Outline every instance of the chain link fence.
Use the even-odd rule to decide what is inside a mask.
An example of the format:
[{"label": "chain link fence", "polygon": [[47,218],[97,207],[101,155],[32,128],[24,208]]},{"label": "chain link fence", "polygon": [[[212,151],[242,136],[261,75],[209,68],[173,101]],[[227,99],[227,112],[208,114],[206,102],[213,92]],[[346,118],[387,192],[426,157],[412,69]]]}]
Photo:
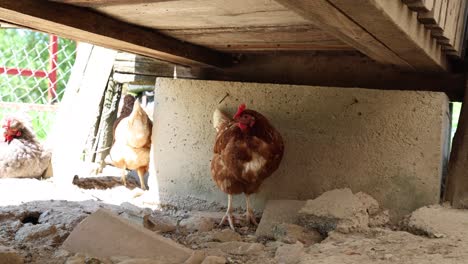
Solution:
[{"label": "chain link fence", "polygon": [[54,121],[57,108],[63,96],[76,56],[76,45],[74,41],[43,33],[25,29],[13,28],[0,28],[0,120],[9,113],[22,114],[29,120],[39,140],[45,141]]}]

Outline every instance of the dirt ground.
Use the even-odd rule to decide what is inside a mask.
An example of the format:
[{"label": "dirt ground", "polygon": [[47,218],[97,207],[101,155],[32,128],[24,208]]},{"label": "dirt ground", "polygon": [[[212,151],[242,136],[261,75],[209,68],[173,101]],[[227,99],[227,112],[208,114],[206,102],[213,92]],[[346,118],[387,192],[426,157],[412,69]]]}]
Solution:
[{"label": "dirt ground", "polygon": [[[0,253],[10,251],[23,259],[24,263],[161,263],[149,260],[131,260],[120,257],[101,259],[70,253],[60,248],[63,242],[78,223],[100,208],[106,208],[132,221],[142,223],[145,216],[150,218],[154,222],[165,222],[165,226],[155,228],[164,231],[162,235],[198,252],[203,252],[207,257],[203,263],[315,263],[416,263],[420,264],[433,263],[468,263],[468,211],[452,209],[446,206],[435,205],[417,210],[398,225],[367,228],[345,234],[332,230],[323,241],[315,243],[315,239],[294,239],[279,237],[272,239],[255,236],[255,226],[246,226],[243,222],[238,223],[236,232],[231,231],[227,226],[218,227],[218,223],[224,212],[193,212],[168,208],[160,209],[146,193],[137,188],[130,190],[120,186],[106,190],[84,190],[72,185],[66,188],[55,185],[52,180],[14,179],[1,179],[0,186]],[[146,225],[149,230],[156,227]]]}]

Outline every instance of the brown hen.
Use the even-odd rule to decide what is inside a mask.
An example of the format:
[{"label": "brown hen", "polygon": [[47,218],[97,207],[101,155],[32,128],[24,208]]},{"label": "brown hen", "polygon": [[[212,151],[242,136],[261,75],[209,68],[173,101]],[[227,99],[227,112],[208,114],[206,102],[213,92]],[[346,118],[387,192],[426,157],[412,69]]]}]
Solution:
[{"label": "brown hen", "polygon": [[141,188],[146,191],[146,186],[144,182],[144,176],[148,170],[150,159],[151,138],[152,130],[152,123],[144,110],[138,101],[132,95],[126,95],[124,98],[124,106],[119,117],[114,124],[114,142],[111,148],[108,160],[111,164],[123,170],[122,175],[123,184],[126,185],[126,170],[136,170],[140,180]]},{"label": "brown hen", "polygon": [[232,119],[218,109],[214,112],[213,119],[213,124],[217,131],[213,158],[211,162],[211,172],[213,180],[222,191],[228,194],[228,207],[225,215],[220,224],[223,224],[227,219],[232,230],[234,230],[232,215],[232,195],[244,193],[246,197],[246,215],[247,221],[256,225],[257,223],[250,204],[249,196],[257,192],[262,182],[274,172],[278,168],[283,156],[284,148],[282,137],[263,115],[253,110],[245,109],[245,104],[241,104],[237,112]]}]

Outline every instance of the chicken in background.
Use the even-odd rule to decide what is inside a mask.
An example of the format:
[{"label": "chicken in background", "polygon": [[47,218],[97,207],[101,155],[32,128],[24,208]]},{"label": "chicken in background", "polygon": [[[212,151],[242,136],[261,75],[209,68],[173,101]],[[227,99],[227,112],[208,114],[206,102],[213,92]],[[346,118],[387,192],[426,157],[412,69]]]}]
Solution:
[{"label": "chicken in background", "polygon": [[123,170],[122,175],[122,181],[125,186],[127,170],[136,170],[140,180],[141,189],[146,190],[146,186],[144,181],[144,177],[149,168],[152,127],[152,122],[138,101],[131,95],[124,96],[124,103],[120,115],[114,124],[113,129],[114,141],[109,155],[106,159],[107,163],[111,164]]},{"label": "chicken in background", "polygon": [[2,122],[3,134],[4,140],[0,142],[0,178],[38,178],[43,177],[50,165],[51,157],[51,151],[45,149],[43,145],[37,140],[35,135],[31,129],[19,117],[7,116]]},{"label": "chicken in background", "polygon": [[232,195],[244,193],[246,197],[246,217],[248,221],[257,226],[257,222],[250,204],[249,196],[257,192],[262,182],[274,172],[278,168],[283,156],[284,150],[284,146],[282,138],[279,133],[262,114],[246,108],[245,104],[241,104],[238,108],[237,112],[232,119],[218,109],[213,113],[213,124],[217,132],[214,148],[214,154],[211,164],[211,171],[212,177],[218,187],[224,192],[228,194],[228,205],[226,213],[222,219],[220,225],[227,220],[231,229],[234,229],[232,214]]}]

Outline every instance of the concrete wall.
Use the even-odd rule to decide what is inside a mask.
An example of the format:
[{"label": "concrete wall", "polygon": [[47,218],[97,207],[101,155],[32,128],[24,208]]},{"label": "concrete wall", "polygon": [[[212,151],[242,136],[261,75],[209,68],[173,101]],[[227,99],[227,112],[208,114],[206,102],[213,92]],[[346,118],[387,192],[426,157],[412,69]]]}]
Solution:
[{"label": "concrete wall", "polygon": [[[262,112],[283,135],[286,149],[284,159],[278,171],[265,181],[259,193],[254,196],[254,204],[257,209],[262,209],[266,199],[308,199],[313,198],[328,190],[348,186],[354,191],[364,191],[375,197],[384,207],[395,210],[396,215],[402,215],[420,206],[438,202],[443,159],[443,149],[446,143],[448,124],[448,100],[445,94],[433,92],[387,91],[352,88],[343,89],[327,87],[300,86],[188,80],[158,79],[156,83],[154,127],[153,134],[154,146],[153,150],[154,162],[151,175],[157,174],[157,185],[150,180],[150,188],[159,188],[162,201],[176,203],[180,206],[200,206],[204,202],[226,204],[226,195],[218,190],[211,178],[210,168],[215,132],[211,120],[213,111],[217,106],[233,115],[239,103],[244,102],[251,108]],[[243,195],[234,199],[236,207],[244,205]],[[226,94],[230,94],[222,103],[217,104]]]}]

